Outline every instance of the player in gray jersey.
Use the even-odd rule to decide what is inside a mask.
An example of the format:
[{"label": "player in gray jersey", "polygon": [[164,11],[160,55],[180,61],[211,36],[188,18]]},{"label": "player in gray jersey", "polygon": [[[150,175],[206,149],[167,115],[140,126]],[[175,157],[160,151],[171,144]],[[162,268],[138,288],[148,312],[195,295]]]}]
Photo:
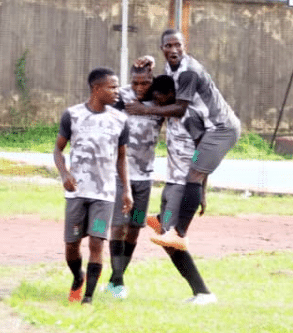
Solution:
[{"label": "player in gray jersey", "polygon": [[[110,291],[114,297],[121,298],[127,298],[127,290],[124,285],[123,276],[126,269],[132,257],[138,238],[141,228],[145,226],[145,219],[147,211],[151,189],[152,181],[153,167],[155,155],[155,147],[157,143],[160,131],[164,118],[157,116],[128,116],[129,131],[129,141],[127,149],[130,182],[134,204],[129,216],[121,213],[121,195],[122,187],[119,178],[117,182],[117,188],[114,212],[111,230],[110,252],[111,256],[112,275],[105,291]],[[151,95],[149,92],[153,81],[153,75],[151,67],[147,66],[143,68],[131,68],[131,85],[120,88],[120,101],[114,106],[125,114],[125,104],[137,99],[141,103],[151,106],[152,102],[150,101]]]},{"label": "player in gray jersey", "polygon": [[[112,217],[116,190],[115,176],[118,171],[123,186],[121,211],[125,214],[129,212],[132,207],[132,200],[130,186],[128,178],[126,158],[126,145],[128,141],[128,132],[127,117],[123,114],[110,106],[118,99],[118,78],[111,69],[99,68],[94,70],[89,74],[88,81],[91,93],[88,102],[69,107],[62,115],[59,132],[54,152],[55,163],[60,173],[65,190],[66,204],[65,227],[66,259],[68,265],[73,274],[74,278],[69,297],[69,301],[82,301],[83,304],[92,302],[92,297],[102,269],[102,260],[103,244],[107,236]],[[89,234],[89,245],[90,255],[87,267],[86,282],[86,290],[82,300],[82,288],[85,278],[82,269],[82,259],[80,251],[81,239]],[[66,168],[63,150],[70,141],[70,171]]]},{"label": "player in gray jersey", "polygon": [[[139,106],[135,103],[126,105],[126,110],[131,114],[152,114],[167,117],[182,117],[182,122],[195,142],[200,138],[200,142],[196,147],[190,166],[176,225],[163,235],[153,236],[152,241],[160,245],[177,249],[176,259],[174,263],[184,277],[192,282],[194,296],[189,301],[196,304],[204,304],[216,301],[216,297],[206,287],[195,266],[191,257],[187,251],[187,241],[186,232],[198,207],[203,202],[202,189],[208,175],[215,170],[228,151],[237,141],[240,135],[240,122],[215,85],[210,76],[202,65],[196,60],[185,53],[183,35],[179,32],[168,28],[162,35],[162,41],[161,48],[167,61],[165,72],[174,79],[176,90],[176,104],[160,107],[151,107]],[[184,265],[187,269],[184,274]]]}]

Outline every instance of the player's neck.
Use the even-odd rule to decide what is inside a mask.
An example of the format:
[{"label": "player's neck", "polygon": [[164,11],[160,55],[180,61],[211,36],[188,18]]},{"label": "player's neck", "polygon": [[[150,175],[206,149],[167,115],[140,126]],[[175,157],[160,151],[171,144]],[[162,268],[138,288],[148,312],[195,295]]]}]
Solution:
[{"label": "player's neck", "polygon": [[90,111],[94,113],[101,113],[105,111],[105,104],[101,103],[100,101],[96,99],[90,98],[88,102],[87,101],[86,106],[89,110]]}]

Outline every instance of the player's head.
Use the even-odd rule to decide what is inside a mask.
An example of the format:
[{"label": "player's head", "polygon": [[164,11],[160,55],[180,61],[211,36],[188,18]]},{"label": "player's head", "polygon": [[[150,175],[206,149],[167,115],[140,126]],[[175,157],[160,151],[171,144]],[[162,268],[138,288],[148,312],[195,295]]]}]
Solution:
[{"label": "player's head", "polygon": [[106,105],[107,104],[111,104],[115,103],[118,99],[119,89],[119,83],[118,78],[115,74],[113,70],[108,68],[97,68],[92,70],[88,77],[88,83],[90,87],[92,97],[98,100],[102,104]]},{"label": "player's head", "polygon": [[154,79],[152,86],[152,94],[153,100],[156,105],[162,106],[175,103],[176,99],[176,95],[175,88],[174,80],[170,77],[166,75],[160,75]]},{"label": "player's head", "polygon": [[149,64],[148,64],[143,67],[138,67],[132,66],[131,71],[130,69],[131,79],[131,86],[136,95],[137,99],[141,101],[144,100],[148,99],[149,91],[153,81],[153,73],[151,68]]},{"label": "player's head", "polygon": [[171,66],[178,66],[180,63],[184,54],[185,50],[184,39],[182,33],[176,30],[172,29],[168,29],[163,32],[163,33],[161,37],[161,48],[167,61],[170,65]]}]

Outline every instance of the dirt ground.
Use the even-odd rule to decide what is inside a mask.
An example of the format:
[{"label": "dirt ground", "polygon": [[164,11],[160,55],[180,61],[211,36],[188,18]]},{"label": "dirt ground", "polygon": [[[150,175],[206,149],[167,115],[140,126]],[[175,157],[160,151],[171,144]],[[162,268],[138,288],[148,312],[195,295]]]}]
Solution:
[{"label": "dirt ground", "polygon": [[[279,216],[251,215],[247,216],[227,217],[197,217],[192,223],[188,233],[190,244],[189,248],[191,253],[199,257],[221,257],[233,253],[247,253],[257,251],[293,250],[293,217]],[[14,217],[0,218],[1,229],[0,238],[0,265],[21,266],[42,262],[64,261],[63,224],[52,221],[44,221],[35,216],[18,216]],[[15,277],[0,287],[0,333],[19,333],[28,332],[32,333],[47,332],[44,328],[40,329],[26,323],[8,307],[2,301],[17,284],[19,280]],[[142,230],[134,256],[134,261],[154,257],[166,257],[164,251],[158,246],[150,242],[149,238],[152,234],[152,230],[148,227]],[[84,258],[88,257],[87,240],[85,239],[82,246]],[[105,257],[109,256],[108,243],[105,245]]]}]

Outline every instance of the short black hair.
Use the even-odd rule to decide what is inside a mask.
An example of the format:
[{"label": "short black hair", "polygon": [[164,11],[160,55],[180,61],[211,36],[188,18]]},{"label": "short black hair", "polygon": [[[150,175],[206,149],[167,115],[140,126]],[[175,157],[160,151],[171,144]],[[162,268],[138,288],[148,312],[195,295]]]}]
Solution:
[{"label": "short black hair", "polygon": [[179,33],[181,35],[183,34],[178,30],[172,29],[168,29],[164,31],[161,36],[161,45],[165,44],[164,43],[164,40],[165,36],[170,35],[174,35]]},{"label": "short black hair", "polygon": [[175,85],[173,78],[167,75],[160,75],[155,78],[154,78],[152,86],[152,92],[158,92],[162,94],[166,95],[169,93],[171,93],[176,94]]},{"label": "short black hair", "polygon": [[106,80],[106,77],[115,75],[114,71],[113,70],[109,68],[105,68],[101,67],[102,68],[97,68],[92,70],[89,75],[88,78],[88,83],[91,89],[92,89],[95,84],[97,84],[101,83]]},{"label": "short black hair", "polygon": [[148,63],[142,67],[137,67],[134,65],[132,66],[130,70],[130,74],[135,74],[148,73],[152,74],[152,70],[151,65],[152,64]]}]

